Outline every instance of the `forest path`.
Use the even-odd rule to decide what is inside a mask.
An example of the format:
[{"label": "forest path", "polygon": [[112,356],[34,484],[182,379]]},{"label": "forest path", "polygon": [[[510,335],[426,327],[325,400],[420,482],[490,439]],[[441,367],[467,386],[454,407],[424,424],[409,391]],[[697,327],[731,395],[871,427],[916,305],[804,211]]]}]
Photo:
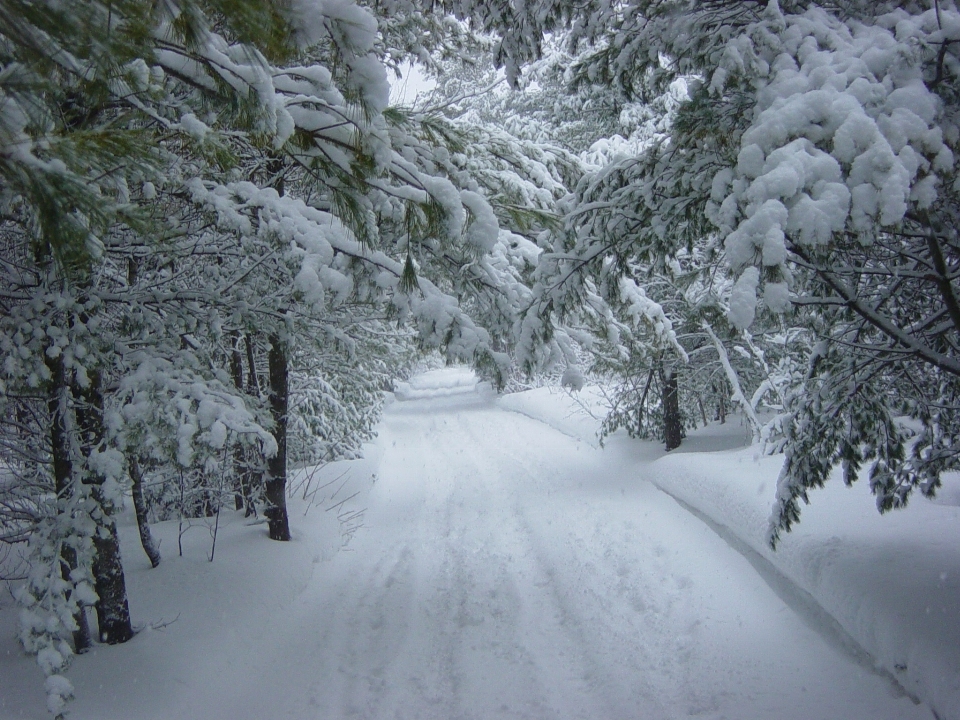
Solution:
[{"label": "forest path", "polygon": [[[896,694],[893,685],[823,639],[824,629],[797,615],[766,583],[750,563],[704,523],[644,478],[654,467],[638,443],[613,443],[602,451],[519,413],[482,391],[468,371],[452,369],[431,372],[398,389],[398,400],[387,408],[370,458],[323,467],[329,487],[326,505],[297,493],[290,500],[293,543],[267,542],[264,527],[229,511],[218,522],[196,521],[183,532],[175,520],[154,525],[165,560],[154,571],[143,556],[131,514],[121,517],[121,539],[132,611],[149,628],[123,646],[100,646],[74,662],[67,674],[78,689],[71,716],[77,720],[347,720],[469,720],[504,719],[679,720],[931,720],[930,710]],[[41,676],[32,659],[21,656],[14,637],[16,607],[0,597],[0,718],[46,718]],[[363,525],[343,552],[331,504],[356,491],[353,508],[366,508]],[[209,560],[217,526],[216,560]]]},{"label": "forest path", "polygon": [[316,572],[313,585],[277,620],[271,644],[262,657],[265,672],[281,684],[268,690],[255,686],[223,702],[224,717],[253,717],[271,710],[274,718],[609,718],[745,720],[833,720],[930,718],[929,711],[893,694],[890,685],[831,647],[772,592],[748,562],[696,518],[636,474],[639,468],[624,456],[595,449],[528,418],[499,409],[492,399],[477,393],[453,370],[427,374],[386,411],[379,435],[384,452],[379,478],[370,494],[365,524],[350,549]]}]

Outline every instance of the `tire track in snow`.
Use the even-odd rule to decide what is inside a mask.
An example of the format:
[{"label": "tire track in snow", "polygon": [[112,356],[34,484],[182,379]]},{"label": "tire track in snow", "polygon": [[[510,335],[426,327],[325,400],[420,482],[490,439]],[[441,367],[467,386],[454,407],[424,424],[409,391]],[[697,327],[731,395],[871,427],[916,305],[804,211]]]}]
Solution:
[{"label": "tire track in snow", "polygon": [[351,614],[343,620],[350,642],[341,648],[338,659],[338,669],[343,676],[339,702],[343,717],[376,717],[388,687],[389,671],[404,648],[414,601],[411,583],[414,558],[409,545],[403,544],[392,553],[377,563],[372,572],[364,581],[361,593],[351,605]]},{"label": "tire track in snow", "polygon": [[[357,619],[347,641],[353,649],[349,665],[382,682],[345,689],[338,702],[340,713],[366,718],[396,717],[455,718],[457,687],[449,644],[444,640],[439,621],[446,613],[447,595],[443,586],[438,584],[436,538],[449,533],[449,521],[435,487],[435,455],[422,453],[422,447],[437,419],[424,423],[410,415],[387,418],[384,435],[392,440],[370,503],[381,505],[370,517],[371,531],[377,536],[365,538],[352,565],[354,570],[366,574],[367,599],[351,606],[349,613]],[[367,554],[385,553],[390,557],[402,552],[406,559],[404,573],[393,582],[382,581],[376,572],[366,571]],[[366,622],[369,604],[382,609],[375,623]],[[383,644],[396,646],[397,652],[385,654]],[[409,604],[397,601],[400,596],[410,597]],[[380,659],[375,663],[369,662],[368,653]],[[390,538],[390,544],[370,542]]]},{"label": "tire track in snow", "polygon": [[[581,637],[574,635],[562,647],[556,647],[556,639],[564,637],[569,614],[551,588],[552,569],[543,565],[514,502],[515,491],[504,479],[516,480],[513,466],[503,463],[488,445],[497,436],[484,427],[481,438],[476,426],[485,413],[479,412],[457,417],[457,434],[467,440],[464,444],[474,482],[471,492],[464,488],[464,500],[480,509],[474,521],[464,512],[464,520],[469,521],[457,543],[461,547],[475,547],[471,567],[488,569],[486,575],[465,600],[475,605],[478,612],[491,620],[468,634],[481,634],[480,642],[495,649],[498,660],[508,663],[521,674],[513,679],[512,694],[521,697],[535,717],[614,717],[607,697],[593,693],[584,678],[590,675]],[[505,713],[509,706],[494,708]],[[544,639],[552,640],[554,644],[543,644]]]},{"label": "tire track in snow", "polygon": [[[411,621],[406,654],[416,672],[391,672],[394,686],[370,717],[401,716],[412,702],[422,707],[416,716],[560,718],[577,717],[615,717],[604,698],[591,698],[576,641],[567,643],[564,662],[557,662],[555,646],[531,650],[541,638],[564,637],[558,623],[564,616],[543,587],[543,570],[531,564],[532,551],[526,546],[512,506],[512,491],[499,481],[511,468],[491,465],[488,447],[465,443],[475,410],[448,404],[445,410],[429,418],[407,409],[384,422],[388,453],[381,475],[378,501],[389,501],[391,496],[405,497],[402,508],[411,510],[409,524],[401,536],[416,551],[419,603]],[[415,698],[396,687],[415,688]],[[531,598],[537,598],[534,611],[527,611]],[[415,483],[422,493],[410,492],[410,484]],[[457,443],[442,443],[445,437],[456,438]],[[416,443],[433,445],[427,452]],[[357,546],[359,553],[374,550]]]},{"label": "tire track in snow", "polygon": [[[658,645],[651,651],[636,618],[645,613],[661,617],[670,617],[672,602],[658,602],[656,598],[632,598],[616,603],[618,593],[599,592],[605,571],[598,563],[609,559],[611,544],[595,532],[592,538],[579,537],[576,522],[558,532],[550,519],[536,527],[530,517],[528,498],[521,498],[514,488],[504,488],[504,497],[515,497],[511,512],[525,543],[534,557],[538,575],[546,580],[535,584],[541,601],[545,592],[559,612],[557,628],[574,649],[582,668],[579,679],[587,692],[601,699],[603,711],[594,717],[642,717],[650,720],[675,717],[660,700],[664,688],[650,683],[645,676],[669,659],[682,656],[682,648],[670,638],[666,646]],[[543,494],[541,478],[572,474],[578,471],[575,458],[551,458],[548,465],[536,447],[516,441],[525,434],[515,433],[504,436],[496,454],[501,476],[512,475],[516,485]],[[471,435],[478,445],[491,436],[487,429],[473,429]],[[622,562],[615,575],[621,583],[629,571]],[[592,556],[591,547],[606,548],[603,558]],[[532,468],[530,461],[538,458],[538,466]]]},{"label": "tire track in snow", "polygon": [[[544,688],[536,660],[525,647],[517,624],[522,590],[515,587],[514,580],[523,571],[517,567],[522,562],[511,539],[511,530],[502,506],[503,494],[489,483],[496,478],[490,474],[489,463],[467,443],[435,450],[437,487],[445,496],[446,529],[437,583],[446,602],[436,616],[446,645],[443,653],[456,668],[457,683],[453,690],[459,717],[559,717],[559,711],[551,705],[551,694]],[[454,412],[441,416],[444,433],[463,438],[463,416]]]},{"label": "tire track in snow", "polygon": [[[539,423],[470,396],[411,402],[389,408],[380,433],[385,452],[379,478],[370,496],[366,525],[347,552],[321,567],[314,596],[306,598],[290,642],[315,647],[316,666],[292,673],[290,692],[311,672],[310,716],[336,718],[407,718],[449,720],[606,718],[641,719],[834,720],[839,717],[907,718],[855,697],[823,701],[806,694],[803,679],[790,676],[822,663],[811,680],[837,695],[859,680],[829,658],[795,659],[781,647],[811,642],[744,560],[652,485],[637,481],[626,496],[619,484],[627,469]],[[730,608],[729,582],[740,584],[745,601]],[[287,716],[307,717],[299,708]]]},{"label": "tire track in snow", "polygon": [[[735,717],[769,717],[772,710],[780,717],[832,717],[829,703],[849,704],[843,680],[827,691],[839,696],[810,706],[811,697],[799,697],[807,705],[784,710],[785,698],[747,686],[741,699],[732,698],[728,688],[736,691],[744,669],[764,680],[770,663],[782,672],[805,672],[801,667],[791,668],[793,657],[774,648],[758,653],[752,648],[739,648],[734,632],[729,648],[699,647],[716,643],[716,622],[727,623],[735,619],[742,628],[751,617],[710,618],[732,614],[705,596],[717,591],[690,570],[688,557],[671,552],[666,536],[679,530],[696,538],[724,566],[736,567],[739,582],[752,581],[751,594],[760,594],[769,606],[770,590],[732,547],[711,541],[712,534],[648,482],[636,483],[659,515],[650,530],[629,521],[620,523],[621,531],[617,533],[610,501],[615,495],[615,477],[629,474],[608,455],[603,458],[606,479],[600,482],[603,508],[597,513],[581,512],[560,535],[550,527],[549,512],[538,511],[533,492],[516,506],[544,566],[562,569],[553,573],[557,601],[576,620],[573,634],[596,666],[607,670],[605,690],[615,687],[615,710],[606,717],[715,717],[733,701],[756,703],[756,708],[737,708]],[[541,485],[538,496],[542,502],[546,476],[576,472],[576,468],[532,451],[514,440],[523,433],[503,433],[497,449],[503,465],[514,467],[532,485]],[[800,619],[790,615],[781,629],[785,639],[797,635],[827,662],[815,664],[839,665],[850,676],[873,674],[868,667],[850,673],[845,653],[839,662],[830,654],[836,647],[824,647],[799,630]],[[883,707],[884,690],[879,686],[881,713],[861,707],[862,716],[908,717],[894,705]],[[577,588],[597,588],[586,599],[577,595]],[[626,563],[632,560],[648,567],[641,573]],[[556,507],[579,508],[581,504],[567,500]],[[490,433],[482,430],[473,439],[480,443]],[[636,669],[635,679],[621,671],[624,667]],[[806,686],[798,681],[794,689],[806,694]],[[610,663],[612,649],[623,658]],[[647,543],[652,544],[652,552],[637,551]],[[748,650],[747,659],[729,655]],[[569,481],[557,483],[560,490],[573,484]],[[590,532],[584,519],[596,523]],[[636,684],[636,677],[654,679]],[[734,667],[716,669],[717,663]],[[591,606],[600,612],[590,616]],[[589,475],[589,462],[582,469]]]}]

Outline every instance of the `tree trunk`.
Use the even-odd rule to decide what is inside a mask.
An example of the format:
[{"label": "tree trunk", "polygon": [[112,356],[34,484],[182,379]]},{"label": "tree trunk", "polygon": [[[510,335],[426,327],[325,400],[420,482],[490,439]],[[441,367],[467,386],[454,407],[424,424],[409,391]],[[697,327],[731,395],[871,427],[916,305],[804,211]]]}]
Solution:
[{"label": "tree trunk", "polygon": [[139,277],[139,269],[140,259],[132,255],[128,258],[127,271],[127,284],[131,287],[137,284]]},{"label": "tree trunk", "polygon": [[286,459],[288,396],[288,359],[286,349],[279,336],[274,334],[270,338],[270,349],[268,357],[269,375],[269,401],[274,424],[274,434],[277,444],[277,453],[267,461],[267,480],[265,484],[265,497],[267,505],[265,512],[268,519],[269,537],[274,540],[289,541],[290,535],[286,504]]},{"label": "tree trunk", "polygon": [[[52,374],[52,387],[48,400],[51,428],[51,453],[56,495],[61,499],[73,493],[71,483],[72,469],[69,440],[67,433],[67,394],[68,390],[62,357],[52,358],[45,356],[45,361]],[[77,629],[73,631],[74,650],[79,654],[92,646],[92,640],[85,610],[82,605],[73,616]],[[76,550],[65,544],[61,544],[61,577],[72,587],[71,573],[78,565]]]},{"label": "tree trunk", "polygon": [[245,334],[245,347],[248,365],[247,386],[247,393],[259,397],[260,391],[259,380],[255,362],[255,358],[252,340],[249,334]]},{"label": "tree trunk", "polygon": [[637,437],[643,437],[643,430],[644,410],[647,397],[654,375],[654,370],[652,367],[648,374],[644,389],[637,408]]},{"label": "tree trunk", "polygon": [[244,508],[244,517],[257,516],[255,489],[258,477],[255,463],[254,452],[249,448],[238,446],[236,452],[236,461],[239,474],[239,479],[241,500],[236,509]]},{"label": "tree trunk", "polygon": [[134,634],[131,622],[118,536],[115,523],[111,515],[113,510],[111,501],[102,494],[102,485],[96,484],[91,487],[91,496],[103,510],[97,519],[97,531],[94,536],[94,545],[96,552],[94,564],[95,589],[99,599],[96,605],[100,641],[109,644],[117,644],[125,642],[132,638]]},{"label": "tree trunk", "polygon": [[26,402],[18,399],[15,403],[15,417],[16,431],[19,436],[24,439],[31,435],[30,426],[30,422]]},{"label": "tree trunk", "polygon": [[243,358],[239,347],[240,337],[238,332],[232,332],[230,335],[231,348],[230,353],[230,369],[235,388],[242,391],[244,386],[243,369]]},{"label": "tree trunk", "polygon": [[142,547],[154,569],[160,564],[161,556],[152,536],[149,526],[146,507],[143,495],[142,484],[142,475],[138,460],[134,454],[128,458],[129,471],[132,483],[132,496],[139,532]]},{"label": "tree trunk", "polygon": [[[258,477],[254,462],[249,448],[245,449],[241,448],[242,461],[240,465],[240,482],[245,508],[244,517],[257,516],[255,499]],[[259,381],[256,366],[253,344],[249,334],[245,334],[244,341],[248,367],[247,374],[247,393],[252,396],[259,397],[260,393]],[[239,347],[237,352],[239,356]]]},{"label": "tree trunk", "polygon": [[[244,509],[245,503],[247,508],[246,516],[251,515],[252,499],[249,487],[248,470],[243,446],[238,443],[235,447],[233,453],[235,510]],[[240,347],[240,332],[232,332],[230,338],[231,342],[230,363],[231,375],[236,389],[242,392],[244,388],[243,357]]]},{"label": "tree trunk", "polygon": [[[264,487],[266,504],[265,514],[268,519],[268,532],[271,539],[282,541],[290,541],[289,525],[286,504],[286,458],[289,394],[288,387],[288,363],[287,348],[277,333],[269,337],[270,347],[268,356],[269,402],[274,423],[274,433],[277,444],[277,454],[267,460],[267,480]],[[266,169],[270,176],[270,184],[282,197],[285,193],[284,180],[284,159],[273,155],[267,162]],[[247,349],[251,372],[251,382],[256,383],[251,344],[247,335]]]},{"label": "tree trunk", "polygon": [[683,435],[683,430],[679,406],[678,375],[673,369],[665,369],[663,373],[663,403],[665,448],[669,451],[680,446]]},{"label": "tree trunk", "polygon": [[[105,479],[88,468],[84,473],[84,483],[90,486],[90,496],[97,506],[90,515],[97,526],[93,536],[93,543],[95,551],[93,566],[95,589],[99,599],[96,605],[100,641],[109,644],[124,643],[133,636],[116,524],[112,516],[114,509],[112,499],[105,496],[102,487]],[[104,439],[103,416],[103,401],[100,372],[94,371],[89,373],[89,384],[84,388],[73,385],[74,397],[78,406],[76,414],[81,453],[88,458],[98,449]]]}]

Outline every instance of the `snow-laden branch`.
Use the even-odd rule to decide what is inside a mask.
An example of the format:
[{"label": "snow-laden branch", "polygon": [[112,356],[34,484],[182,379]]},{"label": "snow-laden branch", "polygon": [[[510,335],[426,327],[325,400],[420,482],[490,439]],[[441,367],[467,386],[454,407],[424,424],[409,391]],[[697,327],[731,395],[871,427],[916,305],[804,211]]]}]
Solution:
[{"label": "snow-laden branch", "polygon": [[725,348],[708,323],[704,322],[700,325],[713,343],[717,351],[722,366],[733,391],[732,399],[740,405],[751,424],[755,441],[760,438],[761,425],[754,408],[743,391],[737,374],[731,364]]}]

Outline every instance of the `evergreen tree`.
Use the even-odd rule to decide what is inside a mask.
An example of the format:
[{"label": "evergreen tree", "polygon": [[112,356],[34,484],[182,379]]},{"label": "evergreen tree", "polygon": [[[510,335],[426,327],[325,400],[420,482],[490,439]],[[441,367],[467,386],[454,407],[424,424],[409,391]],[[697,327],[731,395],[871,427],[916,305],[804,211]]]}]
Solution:
[{"label": "evergreen tree", "polygon": [[[46,673],[51,713],[61,714],[72,689],[61,673],[72,651],[84,647],[84,607],[96,605],[102,641],[123,642],[132,634],[113,517],[131,477],[138,486],[144,475],[181,478],[179,512],[195,499],[201,512],[211,511],[235,485],[218,481],[242,457],[242,471],[262,469],[272,537],[289,538],[284,506],[291,411],[290,376],[324,367],[349,404],[342,445],[354,449],[375,416],[380,373],[358,373],[353,384],[342,382],[351,348],[395,320],[411,322],[425,347],[444,347],[451,357],[477,362],[497,377],[506,373],[511,360],[465,309],[498,308],[489,318],[514,312],[488,298],[516,296],[517,279],[499,260],[500,228],[488,202],[421,123],[388,112],[384,49],[374,17],[353,4],[330,4],[289,15],[258,3],[157,5],[132,2],[59,7],[55,14],[26,2],[4,4],[0,88],[0,174],[4,190],[1,344],[4,356],[0,402],[24,421],[5,426],[4,461],[17,469],[18,513],[3,516],[4,536],[30,540],[33,568],[19,599],[24,607],[22,639]],[[237,338],[247,338],[247,383],[237,376]],[[343,352],[324,353],[320,339],[332,339]],[[318,428],[317,415],[301,416],[300,426]],[[404,330],[389,333],[400,342],[408,338]],[[512,330],[500,320],[495,332]]]},{"label": "evergreen tree", "polygon": [[[933,494],[942,472],[958,465],[953,426],[956,414],[955,283],[956,245],[953,171],[956,139],[955,5],[937,2],[931,7],[897,3],[834,2],[815,7],[800,3],[663,0],[639,0],[620,7],[596,7],[573,21],[550,1],[510,12],[474,11],[501,34],[506,55],[526,60],[540,52],[539,40],[516,38],[518,25],[528,32],[566,30],[568,43],[584,48],[578,77],[610,85],[632,97],[654,98],[681,80],[689,97],[679,105],[666,136],[634,157],[613,164],[603,175],[620,174],[616,189],[582,234],[590,237],[570,267],[649,262],[656,273],[683,248],[703,247],[713,252],[717,269],[730,275],[727,318],[735,328],[748,329],[766,312],[789,318],[786,327],[802,327],[821,343],[803,342],[807,355],[795,359],[809,368],[796,387],[784,393],[781,446],[786,454],[770,536],[772,542],[795,521],[810,488],[822,485],[832,467],[842,463],[849,483],[864,462],[872,461],[871,482],[881,510],[903,505],[914,488]],[[906,452],[911,430],[895,419],[905,414],[922,427]]]}]

